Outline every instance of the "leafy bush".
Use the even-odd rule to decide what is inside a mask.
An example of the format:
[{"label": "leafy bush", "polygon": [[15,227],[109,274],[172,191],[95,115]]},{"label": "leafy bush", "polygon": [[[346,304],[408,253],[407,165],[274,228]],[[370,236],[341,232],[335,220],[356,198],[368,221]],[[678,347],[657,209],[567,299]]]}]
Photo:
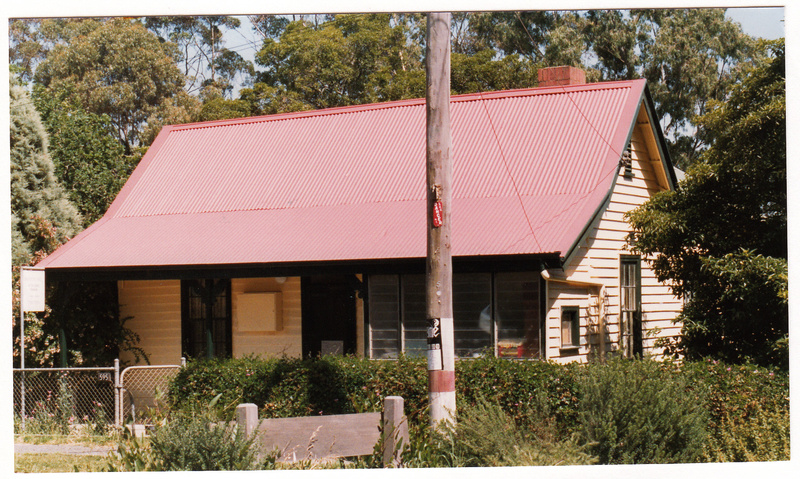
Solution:
[{"label": "leafy bush", "polygon": [[[514,460],[526,464],[540,463],[536,453],[563,458],[566,463],[581,463],[590,456],[570,456],[580,449],[569,444],[575,433],[601,462],[662,462],[766,460],[788,459],[788,372],[708,361],[675,364],[646,361],[611,361],[609,365],[558,364],[539,361],[516,361],[486,357],[456,362],[456,384],[460,423],[468,424],[470,409],[492,407],[474,418],[493,418],[487,430],[500,431],[509,420],[526,439]],[[470,452],[457,448],[452,438],[436,436],[429,428],[426,364],[424,358],[403,357],[395,361],[374,361],[357,358],[328,356],[319,359],[257,358],[194,361],[180,371],[170,388],[169,399],[173,409],[188,412],[220,395],[216,408],[222,419],[231,420],[236,405],[247,401],[258,405],[260,417],[284,417],[381,411],[385,396],[402,395],[409,420],[411,443],[405,457],[408,464],[423,467],[446,467],[468,463]],[[363,468],[380,463],[376,461],[361,461]],[[506,457],[480,460],[500,462],[511,460]]]},{"label": "leafy bush", "polygon": [[789,460],[789,377],[786,371],[747,365],[732,365],[710,359],[703,361],[687,362],[682,365],[681,372],[689,383],[693,385],[694,392],[705,400],[709,414],[709,437],[704,449],[704,461],[760,461]]},{"label": "leafy bush", "polygon": [[[572,439],[562,440],[551,434],[537,436],[519,427],[512,417],[498,405],[480,399],[477,403],[464,407],[459,415],[455,433],[456,449],[461,452],[456,456],[464,458],[464,465],[493,467],[508,466],[566,465],[591,464],[598,462]],[[528,422],[538,422],[547,414],[538,410]]]},{"label": "leafy bush", "polygon": [[591,452],[597,455],[602,464],[684,463],[698,461],[706,438],[707,414],[698,398],[688,390],[686,380],[679,375],[672,374],[668,365],[649,360],[632,360],[614,359],[605,364],[588,365],[580,380],[581,397],[580,406],[580,432]]},{"label": "leafy bush", "polygon": [[[427,422],[428,391],[427,386],[427,366],[424,358],[401,357],[395,361],[373,361],[352,357],[325,356],[318,359],[269,358],[261,359],[250,357],[228,360],[194,360],[181,370],[170,386],[169,399],[172,407],[185,408],[196,402],[208,403],[215,395],[222,394],[220,404],[231,406],[225,411],[229,419],[236,404],[246,402],[258,405],[261,418],[369,412],[381,411],[383,398],[394,395],[403,396],[410,422]],[[524,419],[522,412],[533,404],[535,394],[545,399],[558,423],[566,430],[573,430],[576,423],[575,374],[580,365],[561,365],[537,361],[513,361],[487,357],[456,363],[457,393],[460,403],[469,404],[482,397],[498,404],[516,421]]]},{"label": "leafy bush", "polygon": [[259,437],[255,434],[248,436],[239,428],[226,422],[219,422],[219,416],[212,410],[220,396],[217,396],[210,404],[208,410],[201,414],[177,414],[155,428],[148,440],[139,441],[134,437],[130,437],[118,446],[118,455],[110,458],[108,466],[109,471],[195,471],[218,470],[249,470],[274,468],[276,456],[262,454],[256,442]]}]

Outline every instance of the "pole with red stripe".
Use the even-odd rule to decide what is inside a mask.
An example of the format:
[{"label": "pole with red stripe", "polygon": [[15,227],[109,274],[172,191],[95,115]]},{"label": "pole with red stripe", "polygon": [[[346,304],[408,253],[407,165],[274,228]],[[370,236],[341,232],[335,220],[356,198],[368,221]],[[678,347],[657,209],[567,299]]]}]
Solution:
[{"label": "pole with red stripe", "polygon": [[431,423],[436,427],[441,426],[442,420],[454,425],[456,409],[453,329],[451,234],[451,145],[450,122],[450,13],[428,13],[427,18],[426,59],[426,88],[427,228],[427,244],[426,283],[428,328],[427,333],[427,359]]}]

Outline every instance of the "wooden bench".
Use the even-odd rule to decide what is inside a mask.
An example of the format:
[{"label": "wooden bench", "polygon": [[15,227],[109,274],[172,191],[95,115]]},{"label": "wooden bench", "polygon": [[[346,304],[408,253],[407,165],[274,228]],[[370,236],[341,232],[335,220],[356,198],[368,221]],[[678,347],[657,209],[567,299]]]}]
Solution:
[{"label": "wooden bench", "polygon": [[258,433],[261,441],[268,451],[278,450],[280,454],[278,460],[289,462],[304,460],[327,460],[336,458],[371,455],[381,438],[381,425],[383,425],[382,455],[384,466],[399,466],[402,449],[409,441],[408,426],[404,411],[403,397],[391,396],[384,399],[383,412],[337,415],[266,419],[258,421],[258,407],[254,404],[242,404],[237,407],[237,422],[247,434]]}]

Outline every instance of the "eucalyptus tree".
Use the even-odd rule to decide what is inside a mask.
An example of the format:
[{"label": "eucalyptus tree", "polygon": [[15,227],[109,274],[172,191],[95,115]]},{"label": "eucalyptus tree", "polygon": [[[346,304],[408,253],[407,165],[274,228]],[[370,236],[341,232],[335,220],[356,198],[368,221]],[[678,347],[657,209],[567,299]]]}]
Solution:
[{"label": "eucalyptus tree", "polygon": [[254,72],[252,63],[246,60],[236,51],[225,46],[224,33],[240,28],[241,22],[239,18],[232,16],[169,16],[165,17],[147,17],[144,24],[163,39],[178,45],[181,52],[180,64],[187,79],[186,91],[191,94],[198,94],[205,86],[212,86],[227,95],[231,94],[237,75],[241,81],[247,81]]},{"label": "eucalyptus tree", "polygon": [[67,45],[57,44],[35,70],[35,82],[51,92],[72,91],[84,111],[107,116],[127,154],[131,154],[135,147],[146,145],[148,123],[162,121],[180,122],[192,107],[192,102],[183,90],[184,77],[176,65],[178,51],[174,44],[162,41],[136,20],[117,18],[103,23],[86,35],[74,36]]}]

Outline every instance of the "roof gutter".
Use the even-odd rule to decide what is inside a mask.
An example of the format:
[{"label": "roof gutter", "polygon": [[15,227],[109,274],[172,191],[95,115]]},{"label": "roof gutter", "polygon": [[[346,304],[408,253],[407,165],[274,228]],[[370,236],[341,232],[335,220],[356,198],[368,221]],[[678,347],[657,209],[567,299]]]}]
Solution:
[{"label": "roof gutter", "polygon": [[552,275],[549,270],[546,269],[541,271],[541,277],[547,281],[565,284],[572,286],[585,287],[596,287],[601,289],[601,291],[605,288],[605,284],[603,283],[586,279],[574,279],[565,277],[555,276]]}]

